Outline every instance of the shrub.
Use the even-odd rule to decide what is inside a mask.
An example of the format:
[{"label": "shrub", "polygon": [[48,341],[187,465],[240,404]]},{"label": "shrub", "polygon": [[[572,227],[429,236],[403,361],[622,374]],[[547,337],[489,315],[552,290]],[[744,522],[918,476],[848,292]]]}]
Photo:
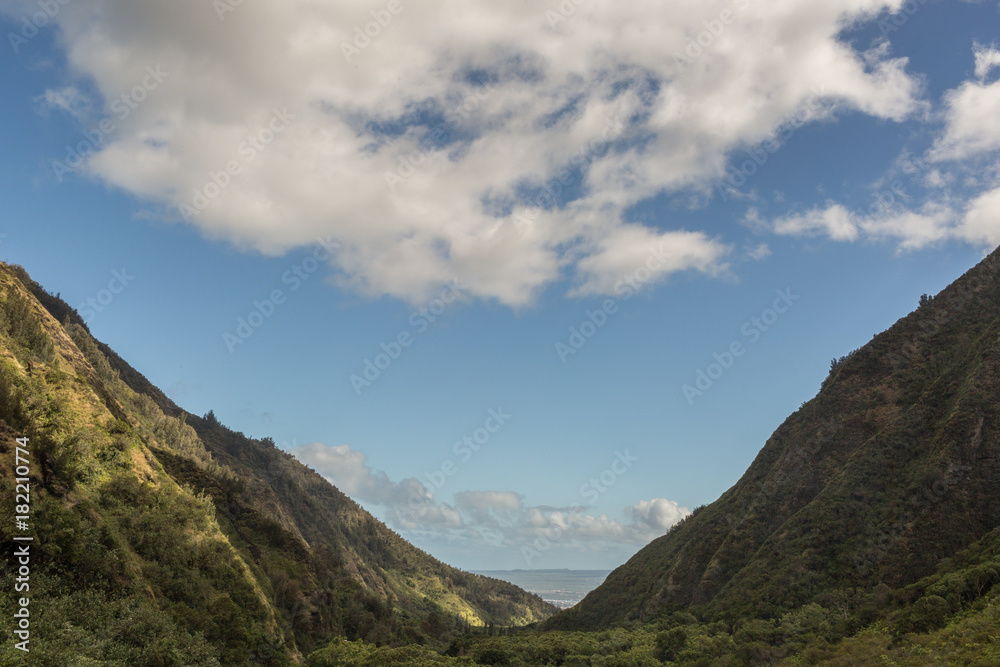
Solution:
[{"label": "shrub", "polygon": [[896,615],[893,627],[893,633],[897,636],[912,632],[921,633],[940,628],[944,626],[949,612],[949,603],[939,595],[929,595],[921,598],[908,608],[901,611]]},{"label": "shrub", "polygon": [[675,660],[678,653],[682,651],[685,647],[687,642],[687,632],[682,628],[674,628],[668,631],[659,633],[656,642],[656,649],[655,656],[660,660],[664,662]]}]

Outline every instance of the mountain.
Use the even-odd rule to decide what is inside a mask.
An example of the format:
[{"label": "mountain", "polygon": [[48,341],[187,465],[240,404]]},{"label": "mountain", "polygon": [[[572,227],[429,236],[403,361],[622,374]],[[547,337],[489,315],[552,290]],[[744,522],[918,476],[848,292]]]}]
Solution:
[{"label": "mountain", "polygon": [[[839,610],[861,627],[877,618],[880,609],[909,602],[940,606],[948,598],[932,587],[943,577],[964,583],[982,563],[990,564],[978,585],[967,584],[981,594],[1000,578],[990,568],[1000,564],[995,528],[1000,525],[1000,249],[939,294],[922,298],[918,309],[856,351],[834,362],[819,392],[777,428],[741,479],[718,499],[642,549],[580,603],[545,622],[546,629],[594,630],[626,622],[671,618],[671,613],[692,612],[704,621],[778,617],[813,603]],[[963,592],[946,610],[960,608]]]},{"label": "mountain", "polygon": [[[0,488],[6,520],[0,526],[0,547],[6,555],[28,543],[30,551],[30,589],[17,595],[29,595],[31,664],[64,666],[72,660],[111,665],[283,665],[301,662],[303,656],[338,637],[384,645],[444,642],[467,626],[520,626],[546,619],[556,608],[510,584],[448,567],[405,541],[325,480],[268,440],[248,438],[221,425],[212,413],[199,417],[186,413],[108,347],[94,339],[76,311],[40,287],[21,267],[0,263]],[[24,530],[8,519],[22,513],[15,475],[23,477],[16,438],[28,439],[30,517]],[[15,597],[15,571],[5,557],[0,602],[5,617],[12,618],[20,603]],[[28,657],[9,641],[0,646],[0,664],[21,664]]]}]

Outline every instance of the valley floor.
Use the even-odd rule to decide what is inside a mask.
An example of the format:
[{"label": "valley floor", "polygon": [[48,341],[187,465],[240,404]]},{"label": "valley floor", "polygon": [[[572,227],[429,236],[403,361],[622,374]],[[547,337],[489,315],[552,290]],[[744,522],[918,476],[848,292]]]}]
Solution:
[{"label": "valley floor", "polygon": [[735,624],[735,629],[723,623],[699,624],[691,615],[678,613],[655,623],[588,633],[577,632],[522,630],[499,636],[468,635],[455,638],[443,652],[419,644],[396,648],[377,648],[363,642],[336,641],[307,657],[308,667],[331,667],[335,665],[506,665],[512,667],[542,665],[575,665],[595,667],[636,667],[672,665],[713,667],[771,665],[790,667],[802,665],[922,667],[928,665],[962,665],[989,667],[1000,665],[1000,592],[994,591],[951,618],[926,621],[930,624],[943,623],[941,627],[923,632],[902,632],[902,627],[881,620],[849,636],[838,637],[838,620],[833,612],[813,603],[776,621],[753,620]]}]

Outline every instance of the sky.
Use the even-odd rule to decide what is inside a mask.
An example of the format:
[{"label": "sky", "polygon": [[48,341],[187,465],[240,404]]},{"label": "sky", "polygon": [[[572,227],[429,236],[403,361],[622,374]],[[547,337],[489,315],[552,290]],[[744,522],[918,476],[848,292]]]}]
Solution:
[{"label": "sky", "polygon": [[1000,243],[1000,7],[994,2],[868,0],[554,1],[534,3],[307,0],[0,0],[0,203],[0,259],[23,265],[35,279],[79,310],[92,330],[181,406],[290,451],[415,545],[464,569],[612,568],[736,482],[780,423],[817,392],[833,360],[859,347],[968,270]]}]

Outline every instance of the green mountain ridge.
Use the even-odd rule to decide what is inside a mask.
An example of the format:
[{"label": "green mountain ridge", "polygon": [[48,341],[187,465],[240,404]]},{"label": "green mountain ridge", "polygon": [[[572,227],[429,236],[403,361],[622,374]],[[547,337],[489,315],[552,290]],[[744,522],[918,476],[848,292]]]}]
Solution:
[{"label": "green mountain ridge", "polygon": [[947,566],[950,557],[977,544],[1000,524],[1000,251],[995,251],[978,266],[863,347],[831,364],[831,372],[818,394],[778,427],[741,479],[715,502],[699,509],[664,536],[647,545],[576,606],[553,617],[542,626],[551,629],[595,630],[630,621],[652,621],[676,612],[692,612],[704,619],[776,618],[812,603],[843,607],[849,615],[860,610],[859,591],[903,589]]},{"label": "green mountain ridge", "polygon": [[[28,534],[34,538],[31,567],[32,633],[31,665],[91,664],[124,665],[281,665],[301,662],[304,655],[337,637],[388,645],[436,643],[469,626],[511,626],[539,622],[556,609],[511,584],[449,567],[408,543],[317,474],[275,446],[271,439],[255,440],[224,427],[210,413],[203,418],[186,413],[108,347],[94,340],[76,311],[35,283],[21,267],[0,265],[0,487],[7,517],[14,514],[14,438],[29,437],[31,445],[31,516]],[[14,613],[14,569],[5,558],[0,606],[8,619]],[[26,656],[7,641],[0,648],[0,664],[26,664]],[[4,553],[14,553],[13,527],[4,521],[0,541]]]}]

